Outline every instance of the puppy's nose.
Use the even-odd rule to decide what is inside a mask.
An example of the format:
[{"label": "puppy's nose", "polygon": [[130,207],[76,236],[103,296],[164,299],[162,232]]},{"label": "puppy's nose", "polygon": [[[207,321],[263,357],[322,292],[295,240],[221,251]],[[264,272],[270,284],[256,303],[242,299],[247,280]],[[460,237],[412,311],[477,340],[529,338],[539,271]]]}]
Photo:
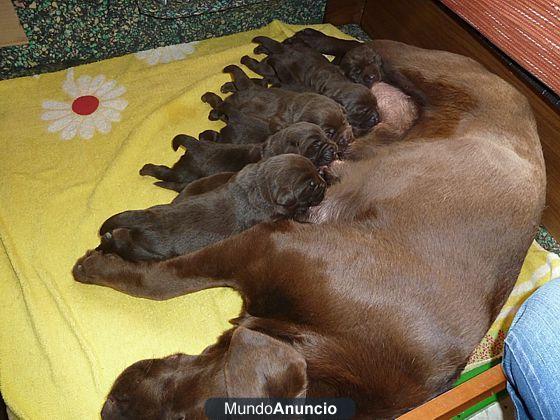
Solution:
[{"label": "puppy's nose", "polygon": [[373,74],[365,74],[363,78],[365,85],[369,87],[374,83],[376,78],[375,77]]},{"label": "puppy's nose", "polygon": [[315,181],[314,184],[314,189],[310,199],[309,206],[315,206],[321,203],[322,199],[323,200],[326,189],[326,182],[322,179]]}]

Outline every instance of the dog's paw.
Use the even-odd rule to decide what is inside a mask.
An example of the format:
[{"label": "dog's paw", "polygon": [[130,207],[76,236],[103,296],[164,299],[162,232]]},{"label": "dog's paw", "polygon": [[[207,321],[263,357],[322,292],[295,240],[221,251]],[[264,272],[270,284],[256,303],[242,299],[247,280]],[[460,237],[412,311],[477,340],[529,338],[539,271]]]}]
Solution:
[{"label": "dog's paw", "polygon": [[120,257],[113,254],[109,254],[96,250],[89,250],[86,254],[77,261],[73,268],[72,273],[75,280],[82,283],[89,284],[100,284],[102,279],[110,273],[115,264],[117,264],[121,261]]},{"label": "dog's paw", "polygon": [[155,170],[156,165],[149,163],[147,164],[146,164],[140,169],[139,174],[142,176],[154,176]]},{"label": "dog's paw", "polygon": [[230,93],[237,92],[237,90],[238,90],[233,82],[226,82],[221,86],[220,91],[222,93]]}]

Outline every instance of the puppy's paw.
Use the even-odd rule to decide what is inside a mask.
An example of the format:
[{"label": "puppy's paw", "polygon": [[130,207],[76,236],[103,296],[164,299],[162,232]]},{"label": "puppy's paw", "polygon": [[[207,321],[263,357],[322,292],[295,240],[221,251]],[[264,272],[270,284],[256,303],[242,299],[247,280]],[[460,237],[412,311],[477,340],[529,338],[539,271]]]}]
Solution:
[{"label": "puppy's paw", "polygon": [[88,250],[86,254],[77,261],[73,268],[72,273],[75,280],[82,283],[89,284],[103,284],[102,280],[110,273],[111,273],[115,265],[122,261],[119,257],[113,254],[106,254],[96,250]]}]

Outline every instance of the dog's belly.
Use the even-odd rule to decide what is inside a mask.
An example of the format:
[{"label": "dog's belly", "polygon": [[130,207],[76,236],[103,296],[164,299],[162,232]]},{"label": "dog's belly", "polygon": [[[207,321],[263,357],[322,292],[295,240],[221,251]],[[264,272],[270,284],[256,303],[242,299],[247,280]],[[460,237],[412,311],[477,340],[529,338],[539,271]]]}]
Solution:
[{"label": "dog's belly", "polygon": [[412,98],[396,87],[383,82],[373,84],[371,90],[377,100],[378,109],[380,116],[380,122],[374,129],[374,133],[381,130],[386,130],[395,136],[399,137],[405,134],[407,130],[411,128],[418,116],[418,109]]},{"label": "dog's belly", "polygon": [[347,180],[344,179],[344,173],[351,170],[352,162],[337,160],[330,165],[330,171],[333,176],[342,180],[329,188],[323,201],[319,205],[309,209],[308,218],[308,222],[318,224],[328,222],[336,221],[346,217],[350,199],[346,193],[349,189],[344,185]]}]

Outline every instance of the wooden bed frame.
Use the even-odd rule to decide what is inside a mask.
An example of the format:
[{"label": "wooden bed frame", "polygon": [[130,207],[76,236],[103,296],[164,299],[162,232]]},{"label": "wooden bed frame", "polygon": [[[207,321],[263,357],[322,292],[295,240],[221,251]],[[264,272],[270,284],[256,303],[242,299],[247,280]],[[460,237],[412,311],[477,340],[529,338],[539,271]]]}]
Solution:
[{"label": "wooden bed frame", "polygon": [[[359,24],[373,39],[390,39],[425,48],[445,50],[468,56],[480,62],[487,68],[512,84],[527,97],[534,111],[547,167],[547,181],[548,185],[547,204],[543,218],[543,224],[556,238],[560,238],[560,135],[560,113],[558,108],[547,102],[527,79],[515,71],[504,61],[503,56],[472,28],[439,2],[435,0],[397,0],[393,1],[375,0],[328,0],[325,16],[325,22],[340,25],[352,23]],[[493,395],[505,390],[506,379],[499,364],[400,417],[407,420],[418,419],[448,419],[463,412],[467,409]]]}]

